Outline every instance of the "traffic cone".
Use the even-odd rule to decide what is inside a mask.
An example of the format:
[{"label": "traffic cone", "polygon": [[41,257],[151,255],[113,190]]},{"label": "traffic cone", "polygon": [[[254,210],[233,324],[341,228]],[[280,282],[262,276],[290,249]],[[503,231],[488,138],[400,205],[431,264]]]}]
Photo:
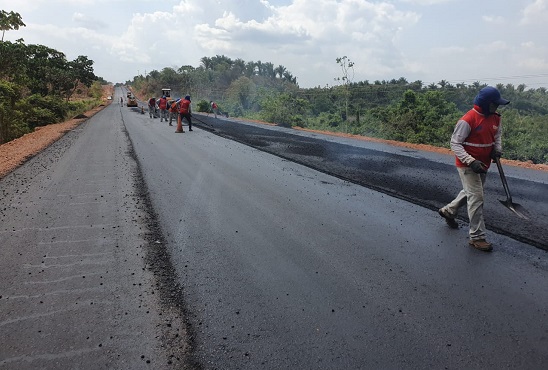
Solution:
[{"label": "traffic cone", "polygon": [[182,124],[182,120],[180,115],[178,115],[176,131],[174,132],[178,133],[182,133],[184,132]]}]

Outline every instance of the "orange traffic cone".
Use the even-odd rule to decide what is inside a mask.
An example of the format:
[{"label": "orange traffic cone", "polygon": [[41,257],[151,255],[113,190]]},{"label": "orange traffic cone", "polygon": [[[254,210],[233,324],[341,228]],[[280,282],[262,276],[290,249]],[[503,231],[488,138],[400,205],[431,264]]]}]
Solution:
[{"label": "orange traffic cone", "polygon": [[182,124],[182,120],[180,115],[178,115],[177,122],[176,133],[182,133],[184,132]]}]

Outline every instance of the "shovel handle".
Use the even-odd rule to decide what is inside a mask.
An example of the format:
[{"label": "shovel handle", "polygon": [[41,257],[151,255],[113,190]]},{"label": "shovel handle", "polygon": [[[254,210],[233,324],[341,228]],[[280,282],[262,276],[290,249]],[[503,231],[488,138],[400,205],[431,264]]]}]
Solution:
[{"label": "shovel handle", "polygon": [[499,157],[495,157],[495,160],[501,179],[507,198],[507,200],[511,203],[512,203],[512,199],[507,182]]}]

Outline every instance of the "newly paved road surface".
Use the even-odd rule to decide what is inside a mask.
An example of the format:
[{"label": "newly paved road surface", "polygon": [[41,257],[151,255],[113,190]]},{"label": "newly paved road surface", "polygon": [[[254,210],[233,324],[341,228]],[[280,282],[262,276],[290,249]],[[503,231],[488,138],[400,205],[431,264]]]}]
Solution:
[{"label": "newly paved road surface", "polygon": [[[195,115],[217,131],[198,130],[177,135],[164,123],[128,111],[126,125],[183,288],[196,335],[196,354],[206,368],[467,368],[536,368],[548,362],[548,271],[545,251],[492,232],[489,236],[497,250],[489,255],[466,246],[466,224],[460,230],[450,230],[434,211],[349,182],[217,136],[230,133],[243,143],[255,138],[254,146],[285,148],[287,153],[298,152],[302,158],[324,151],[323,162],[329,162],[334,154],[330,145],[314,150],[290,150],[309,145],[312,139],[286,136],[276,141],[259,127]],[[419,158],[421,153],[383,153],[382,148],[365,150],[366,155],[377,158],[376,172],[400,172],[405,179],[391,182],[403,194],[411,176],[402,169],[402,162],[430,180],[413,185],[413,189],[437,188],[448,200],[457,178],[449,158]],[[500,207],[512,223],[520,222],[492,196],[490,208]],[[522,175],[543,180],[546,173]],[[273,131],[282,136],[284,130]],[[444,168],[448,174],[438,175]]]},{"label": "newly paved road surface", "polygon": [[[0,315],[1,340],[0,366],[47,364],[77,364],[72,368],[103,368],[111,360],[115,368],[171,368],[185,363],[188,367],[214,369],[300,368],[311,369],[391,368],[542,369],[548,364],[548,263],[543,239],[524,243],[525,237],[513,231],[515,239],[490,231],[489,238],[495,245],[494,253],[482,253],[466,246],[466,218],[461,215],[459,230],[448,229],[433,209],[450,199],[459,183],[450,158],[369,143],[304,134],[288,136],[292,130],[265,127],[195,115],[203,121],[194,131],[176,135],[173,128],[134,109],[113,104],[81,127],[62,148],[50,150],[0,182],[7,204],[2,206],[2,249]],[[537,223],[546,222],[546,173],[507,169],[516,199],[526,206]],[[497,201],[494,173],[486,207],[497,220],[519,230],[532,226],[517,219]],[[74,289],[86,301],[86,310],[75,311]],[[91,294],[100,294],[101,309],[91,308]],[[117,272],[107,283],[96,287],[107,274]],[[242,143],[278,152],[275,156]],[[96,266],[83,278],[82,267]],[[126,92],[118,88],[114,102]],[[528,194],[539,199],[531,206]],[[56,261],[68,257],[67,267]],[[89,335],[93,327],[100,335]]]}]

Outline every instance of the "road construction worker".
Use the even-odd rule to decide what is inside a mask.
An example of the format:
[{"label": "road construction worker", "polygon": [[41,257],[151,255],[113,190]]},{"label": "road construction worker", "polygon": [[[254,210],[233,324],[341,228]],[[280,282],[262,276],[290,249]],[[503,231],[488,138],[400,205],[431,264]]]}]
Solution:
[{"label": "road construction worker", "polygon": [[120,97],[120,105],[123,105],[123,97]]},{"label": "road construction worker", "polygon": [[156,118],[156,99],[153,97],[151,97],[148,102],[148,104],[149,114],[150,118]]},{"label": "road construction worker", "polygon": [[160,113],[160,121],[161,123],[164,119],[167,123],[167,116],[168,102],[166,97],[165,95],[161,97],[158,102],[158,106]]},{"label": "road construction worker", "polygon": [[487,172],[492,159],[500,157],[502,152],[501,132],[501,116],[496,111],[499,106],[509,104],[508,100],[504,99],[496,88],[488,86],[480,90],[474,101],[473,109],[469,110],[457,123],[451,138],[450,146],[455,155],[456,165],[463,188],[454,200],[442,208],[438,212],[452,229],[460,227],[455,219],[460,207],[466,204],[469,218],[469,245],[479,250],[486,251],[492,251],[492,244],[486,241],[486,229],[483,215],[484,197],[484,188]]},{"label": "road construction worker", "polygon": [[218,107],[217,105],[214,101],[210,101],[211,109],[214,114],[215,118],[217,118],[217,116],[219,113]]},{"label": "road construction worker", "polygon": [[177,133],[182,132],[184,132],[182,125],[182,119],[184,118],[188,121],[189,125],[189,131],[192,131],[191,110],[191,100],[189,95],[187,95],[186,97],[179,102],[178,111],[179,111],[178,124],[176,130]]},{"label": "road construction worker", "polygon": [[172,123],[173,119],[177,119],[178,115],[178,104],[180,101],[180,99],[175,100],[177,101],[172,101],[170,106],[169,109],[169,126],[173,126]]}]

